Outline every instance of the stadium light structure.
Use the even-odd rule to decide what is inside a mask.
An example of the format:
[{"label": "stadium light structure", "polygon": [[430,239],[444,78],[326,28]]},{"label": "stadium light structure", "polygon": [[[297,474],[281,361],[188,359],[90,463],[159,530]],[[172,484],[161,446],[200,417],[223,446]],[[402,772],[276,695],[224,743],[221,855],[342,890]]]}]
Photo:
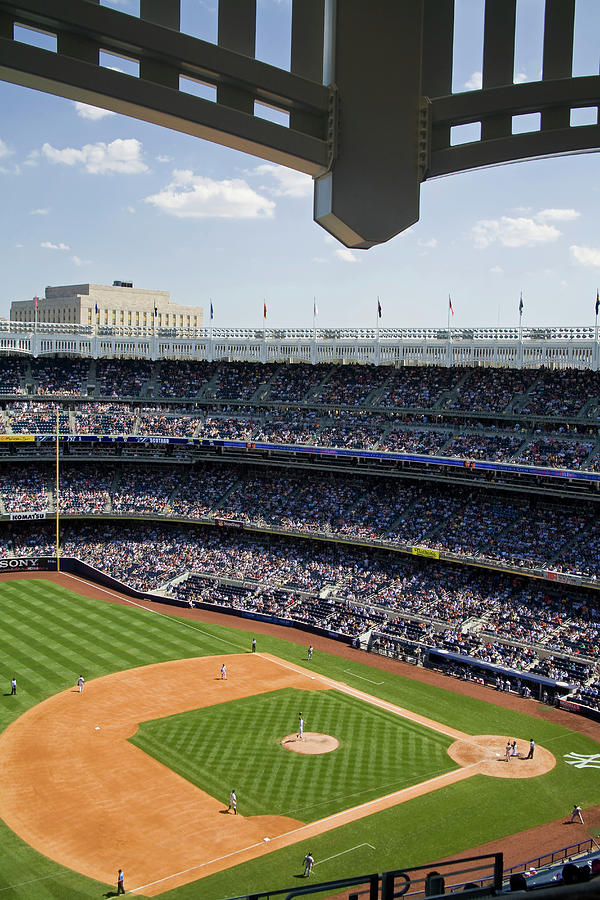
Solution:
[{"label": "stadium light structure", "polygon": [[[0,78],[124,114],[244,151],[314,176],[314,219],[349,248],[365,249],[388,240],[419,220],[420,183],[427,178],[505,162],[595,150],[600,147],[600,126],[571,126],[571,111],[600,105],[600,76],[572,77],[575,0],[545,0],[542,77],[538,82],[514,83],[516,0],[485,0],[482,89],[453,94],[455,0],[292,0],[290,72],[256,60],[256,0],[218,0],[218,40],[216,45],[181,32],[180,0],[141,0],[139,17],[99,5],[98,0],[0,0]],[[56,53],[19,42],[14,38],[14,24],[46,32],[56,37]],[[139,78],[100,65],[100,50],[138,62]],[[453,126],[480,123],[480,139],[454,146],[450,138]],[[540,130],[513,135],[513,116],[539,113]],[[215,103],[181,90],[181,78],[203,83],[215,89]],[[289,128],[257,116],[256,104],[274,107],[289,116]]]}]

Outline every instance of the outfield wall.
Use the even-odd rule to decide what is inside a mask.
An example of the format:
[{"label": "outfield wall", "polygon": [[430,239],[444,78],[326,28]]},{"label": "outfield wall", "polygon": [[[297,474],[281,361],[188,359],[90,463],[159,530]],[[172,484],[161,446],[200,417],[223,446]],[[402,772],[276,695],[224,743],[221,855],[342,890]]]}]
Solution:
[{"label": "outfield wall", "polygon": [[[544,688],[550,689],[554,696],[569,691],[569,685],[541,676],[486,663],[474,658],[430,648],[421,648],[425,651],[424,664],[425,668],[437,668],[445,674],[449,662],[513,679],[520,679],[522,685],[528,685],[534,694],[541,693]],[[135,599],[162,603],[182,609],[189,607],[177,599],[149,592],[142,592],[73,557],[60,558],[60,571],[83,578],[98,585]],[[295,620],[200,601],[194,607],[220,613],[234,617],[264,622],[282,627],[287,627],[336,640],[349,645],[353,645],[353,638],[347,635]],[[57,557],[41,557],[0,558],[0,578],[4,573],[46,571],[57,572]],[[600,722],[600,711],[569,700],[556,699],[561,708]]]}]

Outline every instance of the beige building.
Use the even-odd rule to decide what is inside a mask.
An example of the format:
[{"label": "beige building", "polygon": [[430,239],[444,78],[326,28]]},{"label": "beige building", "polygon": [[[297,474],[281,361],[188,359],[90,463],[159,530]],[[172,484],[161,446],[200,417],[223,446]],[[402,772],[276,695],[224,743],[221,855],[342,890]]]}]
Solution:
[{"label": "beige building", "polygon": [[186,306],[171,302],[169,292],[134,288],[131,282],[115,281],[112,286],[89,284],[49,287],[45,288],[45,296],[11,303],[11,321],[33,324],[36,320],[36,303],[37,307],[37,320],[40,324],[55,323],[130,327],[135,326],[152,328],[153,326],[179,328],[201,327],[203,323],[203,308],[198,306]]}]

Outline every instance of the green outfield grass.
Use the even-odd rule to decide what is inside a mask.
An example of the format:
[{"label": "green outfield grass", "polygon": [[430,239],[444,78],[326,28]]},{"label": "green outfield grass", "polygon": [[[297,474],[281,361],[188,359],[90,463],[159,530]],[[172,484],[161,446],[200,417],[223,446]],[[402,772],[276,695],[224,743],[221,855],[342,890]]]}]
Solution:
[{"label": "green outfield grass", "polygon": [[[302,665],[468,733],[507,734],[526,741],[531,735],[556,755],[558,765],[550,772],[536,779],[509,781],[478,776],[324,834],[312,841],[310,848],[298,845],[202,880],[202,900],[218,900],[248,891],[294,885],[305,850],[311,848],[317,861],[336,857],[316,868],[318,880],[421,864],[557,818],[576,802],[585,807],[600,804],[600,780],[595,769],[576,769],[566,765],[562,757],[568,752],[599,753],[599,743],[550,722],[495,706],[493,691],[488,704],[369,667],[369,656],[357,652],[355,662],[317,652],[309,665],[304,648],[278,638],[258,635],[258,649]],[[249,651],[251,635],[235,629],[168,617],[130,606],[121,606],[85,598],[42,580],[0,581],[0,678],[5,680],[0,695],[0,731],[32,705],[73,684],[81,671],[88,680],[122,669],[179,658]],[[0,823],[0,900],[71,900],[102,897],[112,888],[74,874],[34,851]],[[198,883],[163,895],[172,900],[190,900],[199,896]],[[8,697],[11,676],[18,678],[18,696]],[[296,710],[287,734],[296,726]],[[565,844],[570,840],[569,828],[565,828]],[[350,854],[335,855],[356,846]]]},{"label": "green outfield grass", "polygon": [[[289,688],[143,723],[130,741],[214,797],[227,798],[232,787],[237,791],[238,810],[246,815],[283,815],[310,822],[439,775],[457,767],[445,753],[452,740],[438,733],[337,691],[305,691]],[[281,739],[296,728],[299,709],[303,712],[307,730],[333,735],[341,742],[335,752],[316,756],[301,755],[282,748]]]}]

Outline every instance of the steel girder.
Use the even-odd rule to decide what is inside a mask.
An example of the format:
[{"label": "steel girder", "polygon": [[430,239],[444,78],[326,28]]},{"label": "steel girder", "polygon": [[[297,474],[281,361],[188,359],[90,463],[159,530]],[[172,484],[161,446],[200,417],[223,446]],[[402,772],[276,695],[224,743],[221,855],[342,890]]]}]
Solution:
[{"label": "steel girder", "polygon": [[[219,143],[310,174],[315,178],[315,220],[350,248],[367,248],[387,240],[418,220],[420,183],[426,178],[504,162],[599,149],[600,126],[570,127],[570,110],[600,105],[600,76],[572,78],[575,0],[546,0],[542,79],[535,83],[513,84],[516,0],[485,0],[482,90],[455,94],[452,90],[454,15],[453,0],[293,0],[290,72],[255,60],[256,0],[219,0],[217,45],[180,32],[180,0],[140,0],[140,17],[100,6],[97,0],[0,0],[0,78],[5,80],[119,112]],[[14,23],[56,35],[56,53],[15,41]],[[139,62],[139,78],[113,71],[99,64],[100,49]],[[481,122],[481,140],[454,146],[451,141],[452,126]],[[198,81],[216,88],[216,103],[180,90],[180,77]],[[540,131],[512,134],[512,117],[533,111],[540,114]],[[289,114],[289,128],[255,116],[255,103],[270,105]]]}]

